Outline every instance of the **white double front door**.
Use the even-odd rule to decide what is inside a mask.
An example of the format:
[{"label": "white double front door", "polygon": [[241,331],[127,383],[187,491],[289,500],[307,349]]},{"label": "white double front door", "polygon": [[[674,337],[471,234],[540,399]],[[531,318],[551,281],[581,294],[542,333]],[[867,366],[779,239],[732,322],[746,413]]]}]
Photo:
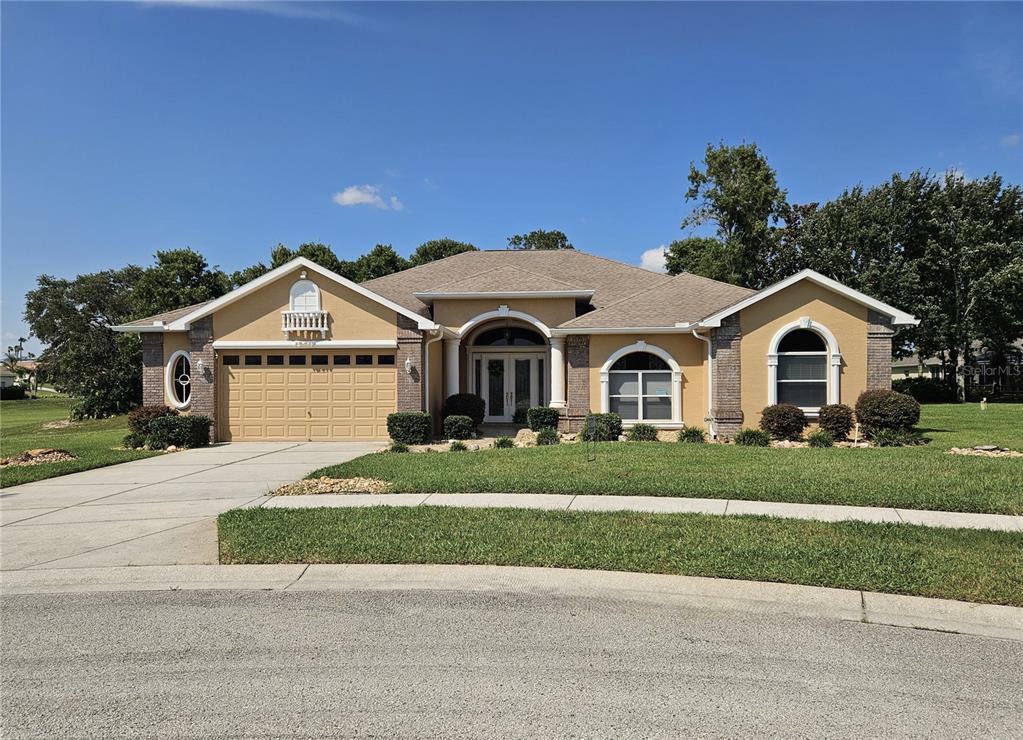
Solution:
[{"label": "white double front door", "polygon": [[515,352],[503,353],[477,352],[472,354],[471,371],[471,386],[486,402],[485,422],[498,423],[512,421],[515,411],[546,403],[546,387],[547,361],[545,353],[527,353]]}]

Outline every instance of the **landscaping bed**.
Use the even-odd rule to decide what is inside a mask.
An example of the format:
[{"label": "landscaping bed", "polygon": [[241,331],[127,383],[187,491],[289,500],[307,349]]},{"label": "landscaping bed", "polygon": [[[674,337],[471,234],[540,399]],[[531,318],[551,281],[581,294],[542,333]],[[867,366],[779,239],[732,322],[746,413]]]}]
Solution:
[{"label": "landscaping bed", "polygon": [[412,508],[380,507],[353,509],[242,509],[221,514],[218,520],[221,563],[393,563],[478,564],[596,569],[769,581],[1023,606],[1023,534],[974,530],[946,530],[898,524],[832,523],[752,517],[719,517],[691,514],[594,513],[504,509],[463,509],[425,506]]}]

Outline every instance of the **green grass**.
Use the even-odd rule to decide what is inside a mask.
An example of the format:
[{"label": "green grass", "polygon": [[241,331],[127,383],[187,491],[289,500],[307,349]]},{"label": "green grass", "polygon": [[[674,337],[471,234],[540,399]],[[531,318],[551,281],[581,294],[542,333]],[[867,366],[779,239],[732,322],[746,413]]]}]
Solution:
[{"label": "green grass", "polygon": [[0,471],[0,486],[7,487],[141,458],[159,454],[149,451],[116,449],[127,432],[126,416],[79,422],[63,429],[43,429],[43,423],[67,419],[70,401],[67,397],[50,396],[42,398],[0,402],[0,456],[9,457],[29,449],[52,447],[67,450],[79,458],[69,462],[5,468]]},{"label": "green grass", "polygon": [[424,563],[554,567],[660,573],[804,584],[1023,606],[1023,534],[972,530],[946,530],[896,524],[836,523],[761,518],[629,513],[554,512],[537,510],[373,507],[362,509],[257,509],[229,511],[218,518],[221,563]]},{"label": "green grass", "polygon": [[947,448],[989,442],[1023,450],[1023,405],[994,405],[982,413],[977,405],[925,406],[920,427],[932,442],[923,447],[852,449],[784,449],[668,443],[605,443],[594,446],[595,460],[588,459],[586,447],[577,444],[523,449],[490,450],[463,454],[374,454],[316,471],[308,476],[371,477],[391,481],[394,492],[515,492],[676,496],[910,508],[1023,515],[1023,460],[945,455]]}]

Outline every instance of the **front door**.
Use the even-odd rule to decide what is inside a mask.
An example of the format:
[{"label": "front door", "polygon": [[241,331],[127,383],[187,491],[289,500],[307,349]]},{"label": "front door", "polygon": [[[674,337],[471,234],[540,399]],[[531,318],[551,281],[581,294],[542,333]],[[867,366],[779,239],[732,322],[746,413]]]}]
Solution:
[{"label": "front door", "polygon": [[512,421],[517,409],[523,412],[530,407],[541,404],[542,372],[545,356],[538,354],[495,354],[487,353],[476,356],[472,367],[476,373],[475,386],[486,403],[485,421],[491,423],[507,423]]}]

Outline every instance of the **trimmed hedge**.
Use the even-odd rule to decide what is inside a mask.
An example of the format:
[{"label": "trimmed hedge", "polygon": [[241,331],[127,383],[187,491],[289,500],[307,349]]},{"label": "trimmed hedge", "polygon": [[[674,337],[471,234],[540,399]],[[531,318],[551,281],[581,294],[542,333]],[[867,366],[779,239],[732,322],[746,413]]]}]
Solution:
[{"label": "trimmed hedge", "polygon": [[911,397],[895,391],[879,389],[866,391],[859,396],[855,408],[856,417],[867,435],[871,436],[880,430],[908,431],[919,422],[920,414],[920,403]]},{"label": "trimmed hedge", "polygon": [[154,449],[165,449],[171,446],[191,448],[208,446],[211,426],[213,422],[209,417],[198,415],[165,415],[152,420],[150,424],[147,439],[148,445]]},{"label": "trimmed hedge", "polygon": [[557,429],[560,417],[560,413],[557,409],[544,406],[536,406],[528,409],[527,414],[527,419],[530,430],[537,432],[543,429],[550,428]]},{"label": "trimmed hedge", "polygon": [[735,444],[740,446],[759,447],[767,447],[770,443],[770,435],[765,431],[760,429],[744,428],[739,431],[734,437]]},{"label": "trimmed hedge", "polygon": [[828,404],[821,407],[819,411],[818,422],[819,428],[829,433],[834,440],[842,440],[846,438],[854,423],[852,407],[842,404]]},{"label": "trimmed hedge", "polygon": [[639,442],[657,442],[657,430],[653,425],[642,423],[634,424],[628,431],[627,436],[628,441]]},{"label": "trimmed hedge", "polygon": [[677,441],[681,443],[706,443],[707,435],[703,428],[698,426],[693,426],[681,429],[678,434]]},{"label": "trimmed hedge", "polygon": [[560,443],[560,438],[556,429],[548,427],[542,429],[537,433],[536,442],[537,446],[555,445]]},{"label": "trimmed hedge", "polygon": [[474,428],[482,424],[485,413],[485,401],[479,396],[469,393],[460,393],[449,396],[445,399],[442,409],[442,419],[451,416],[468,416],[473,422]]},{"label": "trimmed hedge", "polygon": [[129,432],[145,436],[149,434],[151,424],[155,419],[167,416],[175,416],[179,415],[177,411],[165,405],[146,405],[138,407],[130,412],[127,419]]},{"label": "trimmed hedge", "polygon": [[947,382],[929,378],[905,378],[892,381],[892,390],[911,396],[920,403],[955,403],[959,401],[957,387]]},{"label": "trimmed hedge", "polygon": [[776,404],[765,408],[764,407],[759,425],[761,429],[776,439],[785,440],[800,440],[807,423],[806,416],[800,408],[792,404]]},{"label": "trimmed hedge", "polygon": [[19,385],[12,385],[0,388],[0,400],[22,400],[26,398],[26,392],[24,387]]},{"label": "trimmed hedge", "polygon": [[617,441],[622,432],[622,421],[620,415],[612,413],[589,413],[585,418],[582,436],[583,441]]},{"label": "trimmed hedge", "polygon": [[835,440],[831,433],[823,429],[819,429],[809,434],[807,438],[808,446],[812,448],[826,448],[833,447]]},{"label": "trimmed hedge", "polygon": [[387,430],[390,437],[393,441],[405,444],[429,444],[432,433],[432,420],[430,414],[426,412],[396,412],[388,415],[387,420]]},{"label": "trimmed hedge", "polygon": [[475,431],[475,425],[471,417],[464,415],[451,415],[444,418],[443,425],[443,433],[445,439],[464,440],[473,438]]}]

